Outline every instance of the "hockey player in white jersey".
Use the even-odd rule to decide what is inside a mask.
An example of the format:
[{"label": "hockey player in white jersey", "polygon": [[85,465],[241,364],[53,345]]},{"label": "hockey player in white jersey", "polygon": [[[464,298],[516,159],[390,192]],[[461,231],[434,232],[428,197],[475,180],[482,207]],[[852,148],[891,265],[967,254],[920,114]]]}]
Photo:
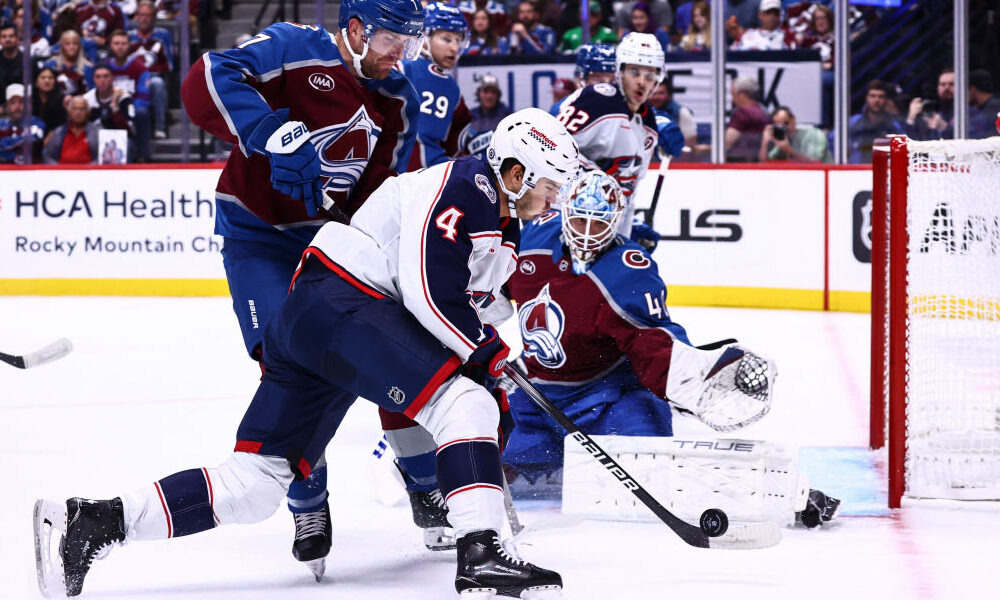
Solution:
[{"label": "hockey player in white jersey", "polygon": [[577,141],[589,167],[599,168],[616,179],[626,197],[626,211],[618,231],[629,238],[631,234],[635,208],[632,196],[639,180],[647,171],[654,151],[658,144],[659,134],[654,112],[646,102],[664,75],[664,53],[660,44],[652,34],[632,32],[625,36],[617,47],[615,56],[616,72],[616,84],[600,83],[582,88],[567,98],[557,116]]},{"label": "hockey player in white jersey", "polygon": [[560,598],[562,582],[559,574],[517,559],[504,550],[499,534],[505,521],[500,453],[513,426],[504,392],[495,388],[510,349],[481,317],[515,268],[519,238],[518,219],[529,219],[552,207],[560,187],[576,177],[580,161],[577,144],[561,124],[542,110],[524,109],[500,121],[485,160],[467,157],[387,180],[355,214],[349,226],[334,221],[324,225],[304,253],[287,299],[266,328],[263,349],[264,376],[237,432],[234,453],[219,467],[184,470],[108,501],[71,498],[64,503],[39,500],[35,508],[36,557],[43,594],[79,595],[92,562],[112,546],[131,540],[163,539],[199,533],[224,524],[260,522],[275,512],[292,481],[307,479],[355,398],[361,396],[389,410],[411,417],[430,432],[437,445],[436,474],[457,538],[456,591],[479,597]]}]

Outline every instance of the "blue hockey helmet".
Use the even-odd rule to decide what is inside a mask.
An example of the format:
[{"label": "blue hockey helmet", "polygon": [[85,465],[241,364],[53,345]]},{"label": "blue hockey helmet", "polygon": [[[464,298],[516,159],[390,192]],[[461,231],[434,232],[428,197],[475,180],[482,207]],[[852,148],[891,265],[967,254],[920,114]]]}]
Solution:
[{"label": "blue hockey helmet", "polygon": [[424,24],[423,31],[425,38],[429,39],[435,31],[446,31],[460,34],[462,38],[459,49],[460,54],[469,46],[469,29],[468,24],[461,12],[456,7],[443,2],[432,2],[424,8]]},{"label": "blue hockey helmet", "polygon": [[361,61],[367,54],[369,48],[380,54],[398,54],[399,59],[411,60],[418,56],[422,45],[422,33],[424,21],[423,8],[419,0],[343,0],[340,5],[339,26],[344,33],[345,38],[351,20],[357,18],[363,26],[363,48],[359,55],[350,45],[346,44],[357,73],[363,77],[368,77],[361,72]]},{"label": "blue hockey helmet", "polygon": [[565,185],[560,191],[560,208],[562,215],[562,228],[563,238],[572,253],[574,273],[581,274],[587,270],[588,263],[600,255],[614,240],[625,206],[625,197],[620,187],[614,178],[597,169],[587,172],[581,177]]},{"label": "blue hockey helmet", "polygon": [[588,74],[595,72],[613,73],[616,69],[615,60],[616,53],[615,46],[610,44],[598,43],[589,45],[581,46],[577,55],[576,66],[576,76],[581,81],[585,80]]}]

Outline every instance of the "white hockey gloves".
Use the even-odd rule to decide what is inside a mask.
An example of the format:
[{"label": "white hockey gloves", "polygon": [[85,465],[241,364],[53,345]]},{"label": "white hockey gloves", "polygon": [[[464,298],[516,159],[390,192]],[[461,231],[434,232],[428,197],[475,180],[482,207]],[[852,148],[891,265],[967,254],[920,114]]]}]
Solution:
[{"label": "white hockey gloves", "polygon": [[310,141],[310,133],[304,123],[297,121],[286,121],[288,117],[288,109],[282,109],[267,117],[257,125],[248,142],[249,149],[269,157],[271,170],[270,178],[272,186],[278,191],[304,203],[308,216],[314,217],[323,204],[323,193],[320,181],[321,163],[314,146]]},{"label": "white hockey gloves", "polygon": [[758,420],[768,413],[770,408],[774,382],[777,372],[774,362],[735,345],[712,351],[701,350],[676,342],[673,346],[666,388],[666,397],[680,408],[689,411],[714,430],[725,432],[736,430]]}]

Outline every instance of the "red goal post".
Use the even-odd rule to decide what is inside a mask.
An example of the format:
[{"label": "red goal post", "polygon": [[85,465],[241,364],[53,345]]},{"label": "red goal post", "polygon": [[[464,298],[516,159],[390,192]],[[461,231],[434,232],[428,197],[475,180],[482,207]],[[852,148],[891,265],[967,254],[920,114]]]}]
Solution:
[{"label": "red goal post", "polygon": [[902,496],[977,500],[1000,499],[1000,139],[917,142],[900,135],[874,148],[872,210],[871,412],[870,446],[878,449],[888,443],[889,506],[899,508]]}]

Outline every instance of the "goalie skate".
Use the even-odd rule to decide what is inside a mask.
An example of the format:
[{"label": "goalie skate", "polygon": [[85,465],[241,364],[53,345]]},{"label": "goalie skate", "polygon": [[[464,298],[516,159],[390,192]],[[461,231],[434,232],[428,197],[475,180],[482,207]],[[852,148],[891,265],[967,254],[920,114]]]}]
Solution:
[{"label": "goalie skate", "polygon": [[42,499],[36,501],[33,514],[34,542],[37,577],[40,591],[42,595],[48,598],[65,596],[66,592],[63,567],[61,557],[53,555],[52,537],[57,534],[59,544],[55,545],[56,552],[60,546],[66,530],[66,504]]}]

